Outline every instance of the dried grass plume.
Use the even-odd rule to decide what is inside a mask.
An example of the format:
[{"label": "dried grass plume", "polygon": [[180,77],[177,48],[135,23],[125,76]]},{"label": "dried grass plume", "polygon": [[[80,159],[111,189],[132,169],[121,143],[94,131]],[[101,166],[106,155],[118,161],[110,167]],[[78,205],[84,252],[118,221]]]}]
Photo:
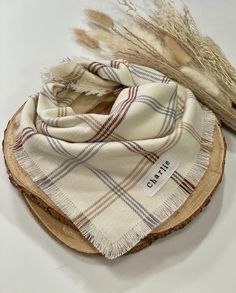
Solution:
[{"label": "dried grass plume", "polygon": [[96,11],[97,10],[86,9],[85,12],[86,15],[90,21],[97,25],[101,26],[101,27],[109,29],[113,27],[113,21],[111,17],[102,12]]},{"label": "dried grass plume", "polygon": [[75,30],[74,28],[74,33],[77,40],[78,41],[82,43],[88,47],[92,49],[98,49],[99,47],[99,42],[96,40],[90,37],[86,32],[87,31],[81,30],[83,29],[76,28]]},{"label": "dried grass plume", "polygon": [[[93,10],[86,10],[86,14],[90,21],[93,25],[90,30],[86,32],[80,29],[75,30],[77,40],[91,48],[98,49],[97,52],[108,58],[123,58],[130,62],[153,68],[163,73],[193,91],[200,101],[217,113],[224,123],[236,130],[236,113],[234,105],[236,104],[236,70],[227,59],[219,47],[210,37],[202,35],[199,31],[195,22],[188,8],[184,5],[182,9],[177,9],[172,0],[150,0],[148,7],[138,9],[131,0],[120,0],[118,1],[127,12],[129,16],[123,21],[118,21],[105,14],[105,13]],[[95,23],[98,28],[93,28]],[[154,9],[149,9],[152,5]]]}]

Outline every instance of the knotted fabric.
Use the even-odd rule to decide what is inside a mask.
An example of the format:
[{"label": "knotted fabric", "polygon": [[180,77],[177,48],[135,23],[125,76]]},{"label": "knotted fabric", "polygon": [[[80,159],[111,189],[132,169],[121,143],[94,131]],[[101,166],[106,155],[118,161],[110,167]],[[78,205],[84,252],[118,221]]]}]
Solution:
[{"label": "knotted fabric", "polygon": [[[14,149],[15,156],[19,163],[30,176],[35,183],[75,225],[80,232],[103,254],[108,258],[115,258],[127,252],[156,227],[169,218],[186,200],[193,192],[208,166],[216,120],[212,112],[200,105],[192,93],[157,71],[122,60],[95,62],[83,59],[72,60],[68,59],[49,70],[45,75],[41,90],[28,98],[18,119],[18,126]],[[95,109],[103,109],[100,113]]]}]

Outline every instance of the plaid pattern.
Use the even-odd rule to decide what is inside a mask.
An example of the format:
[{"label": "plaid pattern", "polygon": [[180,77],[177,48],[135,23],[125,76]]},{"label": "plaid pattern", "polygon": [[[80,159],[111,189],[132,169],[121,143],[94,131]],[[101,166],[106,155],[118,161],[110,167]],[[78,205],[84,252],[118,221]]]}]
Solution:
[{"label": "plaid pattern", "polygon": [[[51,69],[39,93],[29,98],[20,115],[14,149],[17,160],[34,181],[73,222],[83,235],[108,258],[115,258],[127,252],[139,241],[174,213],[186,200],[194,190],[209,164],[209,153],[212,143],[212,135],[216,121],[213,113],[201,106],[190,91],[182,88],[160,72],[122,60],[95,62],[87,60],[73,60],[69,59]],[[143,194],[139,187],[140,181],[147,175],[150,168],[167,153],[178,162],[178,168],[173,172],[165,185],[152,197]],[[100,95],[113,92],[123,87],[108,114],[84,113],[80,98],[86,94],[88,104],[92,94],[97,96],[97,103],[103,99]]]}]

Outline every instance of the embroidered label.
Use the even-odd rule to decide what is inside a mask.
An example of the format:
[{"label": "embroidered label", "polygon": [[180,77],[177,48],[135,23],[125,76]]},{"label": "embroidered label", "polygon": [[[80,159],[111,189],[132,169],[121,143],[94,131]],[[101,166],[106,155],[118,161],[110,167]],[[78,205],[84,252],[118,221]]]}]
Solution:
[{"label": "embroidered label", "polygon": [[143,192],[151,197],[155,195],[165,184],[169,179],[176,169],[177,169],[178,165],[177,161],[169,155],[163,155],[151,168],[141,181],[140,184],[140,188]]}]

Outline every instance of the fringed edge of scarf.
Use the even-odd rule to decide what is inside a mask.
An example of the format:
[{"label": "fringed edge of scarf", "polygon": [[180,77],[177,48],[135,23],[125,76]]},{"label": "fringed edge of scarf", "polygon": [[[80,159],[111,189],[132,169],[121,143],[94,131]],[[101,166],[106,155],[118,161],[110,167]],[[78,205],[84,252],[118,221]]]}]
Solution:
[{"label": "fringed edge of scarf", "polygon": [[[81,84],[81,82],[78,82],[83,75],[83,73],[87,70],[81,66],[80,70],[76,79],[70,79],[66,80],[61,76],[62,74],[60,68],[58,70],[57,66],[56,66],[49,68],[45,68],[41,73],[41,78],[44,83],[57,82],[66,85],[68,89],[69,88],[80,94],[91,95],[101,96],[114,92],[115,88],[105,88],[101,86],[96,86],[90,83],[85,82],[84,80]],[[72,57],[68,57],[65,59],[60,63],[72,62],[72,61],[77,63],[78,65],[81,60],[85,61],[86,60],[91,62],[93,61],[89,59],[84,57],[82,58]]]},{"label": "fringed edge of scarf", "polygon": [[[115,243],[111,243],[99,230],[96,226],[89,221],[82,228],[78,229],[84,237],[90,241],[104,256],[110,259],[114,259],[126,253],[138,243],[142,239],[148,235],[153,229],[157,227],[171,216],[175,212],[180,208],[190,195],[178,186],[176,189],[160,207],[152,213],[156,218],[157,220],[155,224],[149,226],[142,221],[133,227],[117,241]],[[200,149],[190,170],[184,177],[184,178],[188,180],[196,187],[204,175],[209,165],[210,153],[207,149],[212,147],[214,130],[217,123],[216,117],[211,111],[204,107],[203,111],[204,111],[202,122],[202,129]],[[74,204],[54,183],[50,188],[42,189],[52,200],[72,221],[81,212]],[[25,169],[34,182],[45,175],[33,160],[28,155],[25,150],[22,148],[15,151],[15,156],[20,165]],[[19,126],[20,117],[17,117],[17,123]],[[76,226],[76,221],[73,222]],[[20,135],[18,132],[17,137]]]},{"label": "fringed edge of scarf", "polygon": [[[80,211],[72,201],[54,184],[48,188],[41,189],[63,212],[65,214],[71,219],[77,216]],[[28,154],[22,147],[15,149],[13,145],[13,152],[16,159],[19,164],[29,175],[34,182],[47,175],[40,169],[40,168],[37,164]],[[21,122],[21,112],[16,117],[15,123],[16,127],[16,131],[15,142],[21,137],[20,120]]]}]

